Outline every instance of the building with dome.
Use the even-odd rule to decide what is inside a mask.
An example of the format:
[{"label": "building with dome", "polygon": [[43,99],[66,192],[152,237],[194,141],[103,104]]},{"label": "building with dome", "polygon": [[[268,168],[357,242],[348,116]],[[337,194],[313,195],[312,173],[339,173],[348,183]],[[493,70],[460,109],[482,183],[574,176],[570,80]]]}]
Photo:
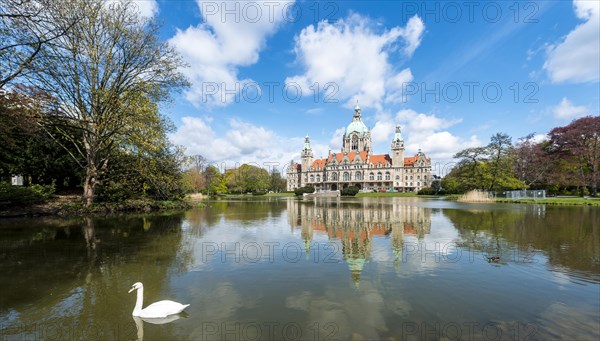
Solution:
[{"label": "building with dome", "polygon": [[346,128],[343,138],[343,143],[340,153],[330,152],[326,158],[314,159],[309,137],[305,138],[304,146],[301,152],[301,163],[292,161],[287,169],[287,189],[291,191],[299,187],[312,186],[318,191],[335,191],[354,185],[363,191],[388,191],[413,192],[430,186],[433,179],[431,173],[431,160],[420,150],[414,156],[404,157],[404,142],[401,132],[400,126],[396,126],[396,130],[391,143],[391,154],[374,154],[372,148],[371,133],[362,120],[360,106],[356,105],[352,121]]}]

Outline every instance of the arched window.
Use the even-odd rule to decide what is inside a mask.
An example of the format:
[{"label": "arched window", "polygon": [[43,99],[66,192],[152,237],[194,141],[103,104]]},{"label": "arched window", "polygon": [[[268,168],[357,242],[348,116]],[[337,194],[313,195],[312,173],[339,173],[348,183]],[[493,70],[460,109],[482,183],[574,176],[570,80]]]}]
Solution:
[{"label": "arched window", "polygon": [[382,180],[382,174],[383,173],[379,172],[377,174],[377,180]]},{"label": "arched window", "polygon": [[374,180],[374,173],[371,172],[369,175],[369,180],[372,180],[370,181]]},{"label": "arched window", "polygon": [[351,150],[358,150],[358,137],[355,135],[353,135],[352,138]]},{"label": "arched window", "polygon": [[333,173],[331,177],[332,181],[337,181],[337,173]]},{"label": "arched window", "polygon": [[355,179],[358,180],[362,180],[362,173],[360,172],[356,172],[355,175]]},{"label": "arched window", "polygon": [[400,176],[398,175],[396,175],[395,179],[398,180],[400,180]]},{"label": "arched window", "polygon": [[390,180],[391,178],[390,179],[390,174],[391,173],[387,172],[385,174],[385,180]]},{"label": "arched window", "polygon": [[314,182],[314,176],[312,173],[310,176],[310,182]]},{"label": "arched window", "polygon": [[319,182],[321,182],[319,173],[316,177],[316,181]]},{"label": "arched window", "polygon": [[350,174],[348,172],[344,172],[343,175],[343,181],[349,181],[350,179]]}]

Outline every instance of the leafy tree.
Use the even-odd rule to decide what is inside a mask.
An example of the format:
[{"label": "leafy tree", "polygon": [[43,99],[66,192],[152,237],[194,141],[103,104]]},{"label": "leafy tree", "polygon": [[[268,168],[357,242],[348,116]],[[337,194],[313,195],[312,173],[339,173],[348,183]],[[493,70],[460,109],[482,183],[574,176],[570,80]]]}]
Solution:
[{"label": "leafy tree", "polygon": [[157,112],[158,103],[169,99],[171,91],[179,89],[187,84],[178,68],[184,65],[174,50],[158,38],[160,27],[155,20],[142,18],[132,1],[109,2],[101,0],[75,0],[71,1],[56,1],[52,7],[53,19],[52,26],[66,34],[57,37],[45,47],[32,62],[36,72],[31,75],[32,82],[53,96],[55,109],[46,130],[56,139],[63,138],[69,141],[68,150],[85,172],[83,202],[87,206],[93,203],[96,188],[111,165],[111,160],[121,152],[120,143],[128,139],[128,135],[136,131],[148,131],[143,124]]},{"label": "leafy tree", "polygon": [[473,189],[496,190],[504,189],[505,190],[525,188],[525,184],[515,177],[513,164],[515,159],[514,150],[512,146],[511,139],[507,134],[501,133],[497,133],[491,137],[490,143],[486,147],[468,148],[457,153],[454,157],[460,159],[457,165],[441,182],[442,187],[449,193],[462,193]]},{"label": "leafy tree", "polygon": [[244,184],[242,179],[239,173],[239,169],[228,169],[225,173],[224,177],[227,189],[227,192],[232,193],[244,193]]},{"label": "leafy tree", "polygon": [[55,183],[58,188],[67,187],[73,188],[81,182],[81,173],[76,164],[65,150],[48,136],[40,127],[40,118],[44,109],[40,104],[48,96],[32,88],[18,85],[0,97],[0,178],[6,179],[15,174],[22,175],[29,182],[40,184],[50,184]]},{"label": "leafy tree", "polygon": [[600,116],[587,116],[575,120],[566,126],[554,128],[549,134],[550,139],[548,147],[548,151],[552,154],[562,157],[572,158],[575,162],[582,187],[590,186],[592,196],[597,196],[600,166]]},{"label": "leafy tree", "polygon": [[533,186],[540,187],[547,181],[549,174],[552,169],[556,170],[552,161],[544,149],[544,143],[536,143],[534,140],[534,134],[530,134],[525,137],[521,138],[517,144],[515,150],[515,158],[514,165],[516,177],[528,186]]},{"label": "leafy tree", "polygon": [[274,192],[282,192],[286,190],[287,184],[287,180],[282,177],[280,172],[279,172],[274,169],[271,173],[270,176],[270,183],[269,190],[270,190]]},{"label": "leafy tree", "polygon": [[497,133],[492,136],[490,142],[486,148],[489,158],[490,173],[491,181],[488,188],[490,190],[496,190],[501,183],[505,185],[507,181],[511,182],[514,178],[513,173],[513,167],[514,157],[511,137],[504,133]]},{"label": "leafy tree", "polygon": [[54,24],[60,12],[56,11],[58,1],[48,0],[0,0],[0,90],[20,76],[25,76],[36,70],[32,66],[34,60],[40,55],[43,48],[68,32],[79,19],[73,15],[68,18],[61,18],[65,25],[58,26]]},{"label": "leafy tree", "polygon": [[226,193],[227,189],[225,178],[221,174],[219,170],[216,166],[211,165],[206,168],[203,174],[204,174],[205,182],[208,187],[208,191],[213,194]]}]

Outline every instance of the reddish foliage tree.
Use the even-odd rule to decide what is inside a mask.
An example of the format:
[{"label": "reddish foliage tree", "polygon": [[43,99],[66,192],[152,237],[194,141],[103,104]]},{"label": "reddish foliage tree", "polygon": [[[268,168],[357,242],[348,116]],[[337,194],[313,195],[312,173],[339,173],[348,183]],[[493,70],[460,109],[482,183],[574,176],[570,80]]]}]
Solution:
[{"label": "reddish foliage tree", "polygon": [[598,173],[600,170],[600,116],[587,116],[575,120],[566,126],[554,128],[549,134],[550,139],[548,149],[551,154],[560,158],[571,158],[576,162],[578,175],[582,186],[589,186],[592,195],[597,197],[598,179],[599,181]]}]

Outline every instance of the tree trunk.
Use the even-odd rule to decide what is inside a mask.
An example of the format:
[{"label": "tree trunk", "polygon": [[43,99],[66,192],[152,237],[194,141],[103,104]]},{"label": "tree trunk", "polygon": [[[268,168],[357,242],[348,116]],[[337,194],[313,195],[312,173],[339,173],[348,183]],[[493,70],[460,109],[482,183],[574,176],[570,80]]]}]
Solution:
[{"label": "tree trunk", "polygon": [[87,163],[86,171],[86,175],[84,181],[84,192],[83,197],[84,207],[88,207],[92,205],[94,200],[95,190],[96,186],[98,182],[98,173],[96,168],[94,164]]}]

